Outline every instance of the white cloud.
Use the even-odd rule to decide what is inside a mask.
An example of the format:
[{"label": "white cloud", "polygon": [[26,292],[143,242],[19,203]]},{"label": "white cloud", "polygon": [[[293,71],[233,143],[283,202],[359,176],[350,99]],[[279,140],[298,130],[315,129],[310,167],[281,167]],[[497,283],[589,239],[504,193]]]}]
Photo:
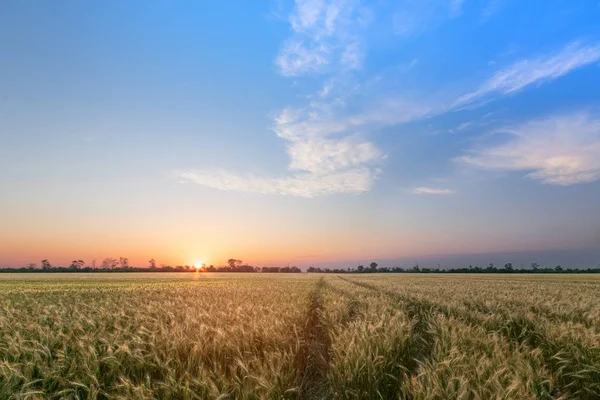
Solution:
[{"label": "white cloud", "polygon": [[379,171],[377,167],[386,156],[374,143],[364,139],[361,132],[384,126],[388,126],[423,117],[432,110],[431,105],[421,105],[396,98],[381,99],[371,105],[368,109],[352,114],[346,113],[345,102],[334,99],[328,102],[314,101],[303,108],[286,107],[273,117],[273,130],[277,136],[285,141],[290,161],[288,165],[288,177],[265,178],[249,174],[241,174],[220,170],[204,171],[192,169],[176,172],[180,178],[217,189],[311,197],[337,193],[359,193],[369,190],[377,178]]},{"label": "white cloud", "polygon": [[[370,189],[380,171],[375,166],[385,155],[372,143],[362,138],[358,128],[371,120],[361,121],[351,121],[344,113],[345,98],[356,91],[345,80],[337,79],[337,74],[361,68],[365,46],[362,39],[364,28],[368,25],[369,10],[361,6],[359,0],[296,0],[294,9],[289,18],[292,35],[284,43],[276,60],[279,71],[283,76],[296,76],[313,73],[329,74],[317,94],[308,97],[313,101],[304,106],[284,108],[273,117],[273,132],[286,142],[287,153],[290,158],[287,175],[282,177],[265,177],[222,170],[207,171],[191,169],[179,171],[175,174],[182,179],[218,189],[309,197],[339,193],[359,193]],[[346,92],[342,96],[338,95],[340,91]]]},{"label": "white cloud", "polygon": [[327,97],[331,91],[334,87],[334,83],[331,79],[329,80],[328,80],[324,83],[322,88],[318,93],[319,96],[322,97]]},{"label": "white cloud", "polygon": [[574,41],[556,53],[539,56],[535,58],[520,60],[507,68],[497,72],[480,86],[476,91],[463,95],[456,101],[455,106],[461,106],[495,93],[507,95],[517,92],[531,85],[544,83],[565,75],[575,69],[591,64],[600,60],[600,45],[583,45]]},{"label": "white cloud", "polygon": [[222,170],[215,170],[209,171],[189,169],[175,172],[177,176],[181,179],[209,187],[226,191],[236,191],[266,194],[287,195],[309,198],[318,196],[342,193],[359,193],[369,190],[379,170],[360,167],[326,174],[300,173],[281,178],[267,178],[249,174],[237,174]]},{"label": "white cloud", "polygon": [[546,184],[563,185],[569,185],[600,180],[600,118],[594,117],[584,112],[567,115],[561,115],[530,121],[521,125],[504,129],[499,131],[511,135],[510,140],[504,144],[471,151],[469,155],[461,156],[458,161],[483,168],[493,170],[531,171],[526,176],[532,179],[539,180]]},{"label": "white cloud", "polygon": [[288,40],[285,44],[282,50],[282,54],[277,61],[278,66],[283,75],[292,76],[302,73],[313,72],[320,72],[331,62],[330,57],[331,50],[327,45],[316,43],[306,44],[305,42],[296,40]]},{"label": "white cloud", "polygon": [[260,177],[252,174],[236,173],[220,170],[207,171],[190,169],[176,172],[176,175],[184,180],[223,190],[233,190],[237,191],[312,197],[337,193],[358,193],[370,190],[377,177],[379,170],[375,167],[385,156],[374,144],[363,139],[356,131],[356,125],[339,116],[335,103],[319,103],[315,102],[304,108],[286,108],[273,117],[273,131],[287,142],[287,152],[290,158],[288,176],[273,178]]},{"label": "white cloud", "polygon": [[357,69],[361,67],[363,58],[364,48],[362,33],[369,20],[369,10],[361,6],[359,0],[296,0],[294,10],[289,20],[293,35],[284,44],[276,60],[276,64],[280,73],[285,76],[297,76],[309,73],[322,73],[328,71],[342,69]]},{"label": "white cloud", "polygon": [[455,190],[439,188],[423,187],[417,187],[419,188],[412,189],[410,192],[414,194],[425,194],[440,195],[455,194],[456,192]]},{"label": "white cloud", "polygon": [[434,101],[409,100],[399,96],[394,97],[390,97],[373,100],[370,105],[360,112],[354,115],[348,117],[348,122],[358,126],[368,124],[372,124],[388,126],[409,122],[422,119],[428,116],[438,114],[442,112],[443,106],[438,104]]}]

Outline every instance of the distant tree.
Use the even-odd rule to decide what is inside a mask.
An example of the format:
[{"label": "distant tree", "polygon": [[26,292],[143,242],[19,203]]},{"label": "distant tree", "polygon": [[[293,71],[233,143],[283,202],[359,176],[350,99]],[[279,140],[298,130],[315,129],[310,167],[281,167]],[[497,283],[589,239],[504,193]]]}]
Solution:
[{"label": "distant tree", "polygon": [[30,263],[27,265],[27,269],[32,270],[36,269],[37,268],[37,264],[35,263]]},{"label": "distant tree", "polygon": [[370,266],[370,270],[373,272],[375,272],[377,268],[378,264],[375,262],[371,262],[369,266]]},{"label": "distant tree", "polygon": [[101,267],[104,269],[114,269],[118,264],[118,260],[114,258],[112,258],[108,257],[110,258],[105,258],[102,262]]},{"label": "distant tree", "polygon": [[510,263],[506,263],[504,267],[505,271],[509,272],[513,271],[513,267],[512,263],[508,262]]},{"label": "distant tree", "polygon": [[362,265],[358,265],[357,269],[359,273],[360,272],[363,272],[364,270],[364,266]]},{"label": "distant tree", "polygon": [[149,268],[154,269],[156,268],[156,263],[155,258],[154,260],[153,258],[149,260]]},{"label": "distant tree", "polygon": [[52,267],[48,259],[45,259],[41,261],[42,270],[50,270]]},{"label": "distant tree", "polygon": [[558,265],[554,268],[556,272],[560,272],[564,270],[563,269],[560,265]]},{"label": "distant tree", "polygon": [[533,262],[531,265],[531,268],[532,270],[537,272],[539,268],[539,264],[537,262]]},{"label": "distant tree", "polygon": [[227,263],[230,268],[234,269],[242,264],[242,261],[237,259],[231,258],[230,258]]},{"label": "distant tree", "polygon": [[420,268],[418,264],[415,264],[415,265],[412,270],[412,271],[417,273],[420,272]]},{"label": "distant tree", "polygon": [[128,268],[129,266],[129,262],[128,258],[124,257],[120,257],[119,262],[120,267],[124,269]]},{"label": "distant tree", "polygon": [[70,268],[76,270],[78,270],[82,268],[85,264],[83,260],[73,260],[70,265]]},{"label": "distant tree", "polygon": [[96,269],[96,261],[97,260],[93,259],[91,264],[91,268]]}]

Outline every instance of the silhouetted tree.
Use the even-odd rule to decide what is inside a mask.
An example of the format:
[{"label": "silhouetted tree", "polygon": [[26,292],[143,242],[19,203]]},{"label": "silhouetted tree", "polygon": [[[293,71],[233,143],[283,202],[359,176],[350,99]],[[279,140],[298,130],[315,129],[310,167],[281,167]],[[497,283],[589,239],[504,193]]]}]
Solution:
[{"label": "silhouetted tree", "polygon": [[45,259],[41,261],[42,270],[50,270],[52,267],[48,259]]},{"label": "silhouetted tree", "polygon": [[563,269],[560,265],[558,265],[554,268],[556,272],[560,272],[564,270]]},{"label": "silhouetted tree", "polygon": [[513,270],[513,268],[512,263],[509,262],[504,265],[504,268],[506,272],[512,272]]},{"label": "silhouetted tree", "polygon": [[124,257],[120,257],[119,262],[120,267],[124,269],[128,268],[129,266],[129,262],[128,258]]},{"label": "silhouetted tree", "polygon": [[118,264],[118,260],[117,260],[114,258],[108,257],[108,258],[103,259],[101,267],[104,269],[114,269]]},{"label": "silhouetted tree", "polygon": [[358,272],[362,272],[364,271],[364,267],[363,265],[359,265],[357,268]]},{"label": "silhouetted tree", "polygon": [[370,268],[371,272],[376,272],[378,264],[375,262],[371,262],[370,264]]},{"label": "silhouetted tree", "polygon": [[229,259],[227,263],[230,268],[234,269],[242,264],[242,261],[237,259],[232,258],[230,259]]},{"label": "silhouetted tree", "polygon": [[81,269],[84,265],[85,264],[83,260],[73,260],[70,265],[70,268],[76,270],[77,270]]},{"label": "silhouetted tree", "polygon": [[149,268],[154,269],[156,269],[156,263],[155,258],[154,260],[153,258],[149,260]]}]

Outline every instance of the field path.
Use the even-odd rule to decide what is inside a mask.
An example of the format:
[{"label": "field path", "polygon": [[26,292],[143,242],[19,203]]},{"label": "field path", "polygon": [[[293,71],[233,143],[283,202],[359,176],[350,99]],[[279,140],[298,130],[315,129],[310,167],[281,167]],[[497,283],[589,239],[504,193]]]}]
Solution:
[{"label": "field path", "polygon": [[322,277],[317,283],[316,287],[312,294],[311,302],[309,307],[302,345],[297,361],[298,381],[298,385],[300,392],[300,399],[324,399],[329,397],[329,391],[327,375],[328,374],[330,353],[330,342],[328,333],[322,321],[323,304],[322,295],[325,285],[324,279]]}]

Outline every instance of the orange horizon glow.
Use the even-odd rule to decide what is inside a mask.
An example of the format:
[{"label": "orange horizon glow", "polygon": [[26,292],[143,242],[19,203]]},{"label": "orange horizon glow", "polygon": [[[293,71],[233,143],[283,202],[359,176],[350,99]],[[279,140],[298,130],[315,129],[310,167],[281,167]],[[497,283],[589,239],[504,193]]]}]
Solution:
[{"label": "orange horizon glow", "polygon": [[[172,220],[160,232],[132,223],[132,229],[126,233],[109,229],[103,225],[98,228],[82,228],[87,234],[82,236],[79,231],[61,230],[48,228],[44,235],[32,235],[25,224],[14,224],[17,228],[4,234],[0,231],[0,264],[9,267],[22,267],[35,262],[39,268],[41,260],[48,259],[53,266],[68,266],[72,260],[84,260],[86,265],[91,265],[94,259],[98,267],[104,258],[128,257],[130,266],[147,267],[151,258],[156,260],[156,265],[188,265],[200,270],[203,265],[226,265],[228,258],[240,259],[245,264],[262,267],[287,265],[300,267],[315,266],[331,263],[348,262],[350,267],[355,261],[366,262],[371,260],[416,257],[439,254],[458,254],[473,253],[473,248],[477,248],[477,253],[553,249],[540,238],[520,243],[518,237],[511,237],[509,241],[502,233],[490,232],[486,235],[481,235],[456,242],[445,240],[443,231],[421,232],[425,238],[413,236],[413,232],[400,231],[386,232],[375,239],[365,234],[363,230],[345,229],[338,230],[316,229],[305,235],[292,234],[283,226],[261,226],[254,239],[249,240],[248,236],[237,231],[223,232],[218,224],[214,230],[191,231],[181,228]],[[563,241],[561,248],[577,248],[577,241],[570,243]]]}]

